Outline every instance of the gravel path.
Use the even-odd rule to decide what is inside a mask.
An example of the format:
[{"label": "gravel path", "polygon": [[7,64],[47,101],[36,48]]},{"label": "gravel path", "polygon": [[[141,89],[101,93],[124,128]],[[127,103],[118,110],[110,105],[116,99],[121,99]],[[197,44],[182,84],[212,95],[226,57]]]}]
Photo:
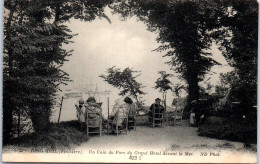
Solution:
[{"label": "gravel path", "polygon": [[[83,150],[83,152],[88,153],[89,150],[106,152],[111,151],[117,151],[126,152],[131,151],[146,152],[150,153],[150,151],[165,153],[183,152],[187,151],[193,153],[192,157],[201,157],[201,152],[208,152],[207,157],[212,152],[211,156],[219,155],[224,158],[231,159],[229,158],[230,154],[234,158],[236,162],[240,162],[240,159],[236,157],[242,158],[241,161],[247,160],[245,161],[255,162],[257,158],[257,152],[244,148],[244,144],[239,142],[233,142],[225,140],[219,140],[206,137],[201,137],[197,135],[197,128],[188,126],[188,122],[184,122],[182,125],[170,126],[166,126],[162,128],[158,127],[153,128],[149,127],[141,126],[137,126],[137,131],[132,131],[126,135],[125,133],[118,135],[120,136],[103,134],[101,138],[97,136],[91,136],[88,142],[84,143],[80,146],[75,148]],[[177,155],[175,159],[179,159]]]},{"label": "gravel path", "polygon": [[15,161],[20,162],[24,161],[39,162],[39,161],[46,162],[101,162],[114,162],[118,163],[125,162],[137,163],[144,162],[149,163],[153,162],[160,163],[164,162],[173,163],[181,163],[179,162],[188,163],[257,163],[257,152],[244,148],[243,143],[227,141],[228,140],[219,140],[206,137],[201,137],[197,135],[197,128],[189,126],[187,121],[184,121],[181,125],[160,127],[153,128],[144,126],[137,126],[136,131],[132,131],[127,134],[111,135],[104,134],[100,137],[97,135],[90,136],[90,138],[87,142],[83,143],[79,146],[72,147],[69,151],[58,150],[54,153],[36,153],[30,154],[18,152],[8,153],[1,156],[7,161]]}]

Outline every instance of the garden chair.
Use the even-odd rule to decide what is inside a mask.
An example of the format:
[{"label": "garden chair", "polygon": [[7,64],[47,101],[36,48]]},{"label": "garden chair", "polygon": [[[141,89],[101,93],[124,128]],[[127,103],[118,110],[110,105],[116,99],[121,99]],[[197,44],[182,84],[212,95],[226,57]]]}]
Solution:
[{"label": "garden chair", "polygon": [[164,111],[163,113],[161,108],[163,107],[155,107],[155,105],[153,105],[152,110],[152,115],[149,115],[149,125],[152,125],[153,129],[156,125],[162,126],[160,127],[163,127],[164,119]]},{"label": "garden chair", "polygon": [[[115,129],[115,130],[118,137],[118,134],[122,132],[123,130],[127,136],[128,130],[128,116],[119,116],[119,114],[117,114],[116,118],[117,116],[117,121]],[[122,124],[119,123],[122,122]]]},{"label": "garden chair", "polygon": [[120,132],[124,131],[127,136],[128,126],[128,113],[124,113],[124,111],[120,111],[120,115],[118,110],[116,114],[115,115],[115,119],[114,117],[112,120],[110,119],[109,118],[107,123],[110,125],[110,128],[107,129],[107,134],[111,133],[116,132],[117,137]]},{"label": "garden chair", "polygon": [[137,113],[136,108],[137,107],[133,106],[134,109],[131,109],[134,111],[130,112],[129,111],[128,118],[128,127],[129,133],[131,128],[133,128],[135,131],[136,129],[136,125]]},{"label": "garden chair", "polygon": [[176,110],[175,109],[173,117],[174,121],[174,125],[178,124],[177,123],[178,121],[181,125],[183,116],[183,111],[184,109],[177,110],[177,107]]},{"label": "garden chair", "polygon": [[86,124],[87,136],[90,136],[88,135],[92,133],[95,134],[99,134],[100,138],[102,134],[102,110],[101,110],[98,112],[94,112],[87,110],[86,111],[86,122],[85,120]]}]

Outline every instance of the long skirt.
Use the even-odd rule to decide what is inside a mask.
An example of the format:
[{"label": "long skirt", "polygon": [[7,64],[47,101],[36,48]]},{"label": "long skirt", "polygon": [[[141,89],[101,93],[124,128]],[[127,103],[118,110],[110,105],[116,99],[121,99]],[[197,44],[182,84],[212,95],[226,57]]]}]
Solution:
[{"label": "long skirt", "polygon": [[196,120],[195,113],[191,113],[190,116],[190,123],[191,125],[195,125],[196,124]]}]

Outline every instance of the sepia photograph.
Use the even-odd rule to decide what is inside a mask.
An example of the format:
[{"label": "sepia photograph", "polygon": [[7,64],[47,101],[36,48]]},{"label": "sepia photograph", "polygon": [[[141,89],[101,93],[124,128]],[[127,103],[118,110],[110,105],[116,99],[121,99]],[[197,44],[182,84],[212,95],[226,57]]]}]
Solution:
[{"label": "sepia photograph", "polygon": [[257,0],[43,0],[4,0],[3,13],[2,97],[2,162],[21,162],[106,163],[257,163],[257,82],[258,38],[258,14],[259,8]]}]

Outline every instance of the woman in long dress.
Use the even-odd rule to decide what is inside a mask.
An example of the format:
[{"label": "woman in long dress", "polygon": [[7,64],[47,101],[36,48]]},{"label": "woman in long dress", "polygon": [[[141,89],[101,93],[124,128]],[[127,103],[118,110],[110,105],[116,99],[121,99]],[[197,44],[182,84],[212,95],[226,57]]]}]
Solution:
[{"label": "woman in long dress", "polygon": [[190,125],[192,126],[196,126],[197,123],[196,120],[197,122],[196,117],[196,113],[195,112],[197,108],[197,100],[193,100],[191,103],[190,119]]},{"label": "woman in long dress", "polygon": [[129,113],[131,114],[136,111],[134,111],[134,107],[132,99],[128,97],[126,97],[123,102],[119,100],[116,101],[116,103],[113,108],[112,113],[111,111],[110,121],[113,125],[117,125],[121,127],[124,127],[126,124],[126,119],[124,118],[128,118]]}]

